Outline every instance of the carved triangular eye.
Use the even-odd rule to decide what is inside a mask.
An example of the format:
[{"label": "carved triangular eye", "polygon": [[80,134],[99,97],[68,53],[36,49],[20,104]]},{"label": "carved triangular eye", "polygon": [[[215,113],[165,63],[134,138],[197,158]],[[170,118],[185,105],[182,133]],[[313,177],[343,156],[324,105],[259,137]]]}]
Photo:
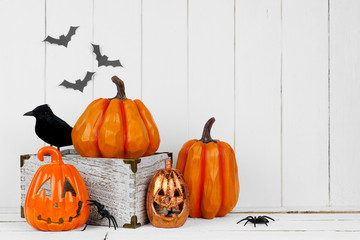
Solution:
[{"label": "carved triangular eye", "polygon": [[164,191],[161,189],[158,194],[158,195],[163,196],[164,196]]},{"label": "carved triangular eye", "polygon": [[41,190],[45,190],[46,196],[46,197],[50,198],[51,196],[51,191],[50,178],[49,178],[41,185],[42,186],[38,189],[37,194],[39,194]]},{"label": "carved triangular eye", "polygon": [[174,195],[174,197],[180,197],[180,194],[178,190],[176,188]]},{"label": "carved triangular eye", "polygon": [[72,194],[72,196],[76,197],[76,195],[77,195],[75,190],[68,179],[66,177],[65,179],[63,188],[62,197],[62,198],[66,198],[65,197],[66,192],[71,192]]}]

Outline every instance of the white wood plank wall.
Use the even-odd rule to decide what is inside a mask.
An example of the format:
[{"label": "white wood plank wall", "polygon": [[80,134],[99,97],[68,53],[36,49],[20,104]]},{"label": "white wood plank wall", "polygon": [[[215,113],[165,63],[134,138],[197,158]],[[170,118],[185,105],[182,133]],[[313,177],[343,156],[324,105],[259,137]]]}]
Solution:
[{"label": "white wood plank wall", "polygon": [[270,207],[277,208],[281,207],[281,167],[281,48],[281,0],[268,0],[256,1],[238,0],[236,6],[235,63],[235,73],[236,79],[235,86],[235,111],[236,115],[235,138],[235,148],[239,170],[239,177],[241,190],[238,208]]},{"label": "white wood plank wall", "polygon": [[324,0],[313,1],[309,0],[300,1],[288,0],[282,0],[282,80],[282,123],[283,201],[283,205],[288,207],[299,206],[323,206],[328,205],[328,163],[328,63],[328,2]]},{"label": "white wood plank wall", "polygon": [[[43,144],[34,133],[35,119],[21,116],[26,112],[43,103],[48,103],[56,114],[73,126],[84,109],[94,98],[115,96],[116,89],[110,79],[114,74],[125,80],[127,97],[142,99],[153,115],[158,125],[162,140],[159,151],[173,151],[175,159],[183,143],[190,139],[201,137],[203,124],[213,115],[216,119],[212,135],[231,144],[235,149],[239,168],[240,198],[234,211],[341,210],[358,210],[360,206],[360,147],[360,2],[356,0],[178,0],[115,0],[71,1],[47,0],[37,1],[15,0],[0,0],[0,111],[0,151],[2,155],[0,173],[0,191],[4,193],[0,199],[0,207],[19,207],[19,155],[36,152]],[[97,72],[83,93],[57,86],[65,79],[72,81],[84,77],[87,71]],[[111,59],[120,59],[124,68],[98,67],[90,43],[99,44],[103,53]],[[47,35],[58,36],[67,32],[70,26],[80,26],[67,48],[42,42]]]},{"label": "white wood plank wall", "polygon": [[358,208],[360,196],[360,188],[356,185],[360,180],[360,173],[356,170],[360,169],[360,151],[359,147],[360,141],[360,38],[360,1],[355,0],[344,2],[337,0],[332,0],[329,8],[330,20],[330,94],[330,190],[330,201],[332,206],[353,206]]}]

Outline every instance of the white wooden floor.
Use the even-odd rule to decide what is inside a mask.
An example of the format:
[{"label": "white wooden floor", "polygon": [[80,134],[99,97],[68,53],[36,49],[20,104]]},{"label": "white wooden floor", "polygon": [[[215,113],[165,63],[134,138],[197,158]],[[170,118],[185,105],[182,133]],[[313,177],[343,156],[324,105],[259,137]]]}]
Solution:
[{"label": "white wooden floor", "polygon": [[117,239],[188,239],[238,239],[288,239],[304,239],[308,240],[313,239],[360,239],[360,213],[336,214],[267,214],[277,221],[271,222],[267,228],[265,225],[259,225],[255,228],[250,224],[244,226],[235,222],[249,215],[236,213],[230,214],[223,218],[218,218],[211,220],[189,218],[183,227],[175,229],[159,229],[154,227],[149,224],[136,229],[128,229],[120,228],[115,231],[113,228],[94,226],[88,226],[85,231],[81,231],[83,228],[71,231],[61,232],[45,232],[37,231],[27,224],[25,220],[19,217],[19,213],[13,210],[0,210],[0,240],[11,239],[57,239],[61,240],[66,239],[106,240]]}]

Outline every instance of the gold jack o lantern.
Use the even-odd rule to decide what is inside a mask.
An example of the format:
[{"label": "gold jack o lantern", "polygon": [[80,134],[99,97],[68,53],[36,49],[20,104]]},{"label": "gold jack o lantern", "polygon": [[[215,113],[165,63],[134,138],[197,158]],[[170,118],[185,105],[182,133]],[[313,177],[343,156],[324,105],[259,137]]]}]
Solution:
[{"label": "gold jack o lantern", "polygon": [[153,226],[163,228],[172,228],[181,227],[187,219],[189,214],[189,192],[182,175],[180,171],[172,168],[172,162],[170,158],[165,161],[165,169],[158,170],[152,178],[148,188],[146,204],[147,208],[147,214],[150,221]]}]

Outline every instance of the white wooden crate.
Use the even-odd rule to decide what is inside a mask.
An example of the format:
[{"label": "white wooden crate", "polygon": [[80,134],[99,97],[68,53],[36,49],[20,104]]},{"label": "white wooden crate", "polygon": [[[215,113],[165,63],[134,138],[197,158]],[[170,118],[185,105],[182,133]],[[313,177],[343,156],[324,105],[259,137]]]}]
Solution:
[{"label": "white wooden crate", "polygon": [[[152,177],[158,169],[164,168],[164,160],[172,157],[172,153],[157,153],[151,156],[135,159],[96,158],[85,158],[80,156],[73,150],[65,150],[62,154],[64,163],[72,165],[77,168],[83,178],[91,200],[95,200],[106,206],[105,209],[109,211],[115,218],[119,226],[131,228],[136,228],[148,222],[145,205],[147,187]],[[44,163],[38,159],[36,154],[20,155],[21,183],[21,213],[23,217],[23,208],[28,187],[34,174],[41,165],[50,163],[50,156],[45,156]],[[97,212],[95,207],[91,207],[89,219],[87,223],[93,225],[109,225],[107,218],[100,220],[101,216]]]}]

